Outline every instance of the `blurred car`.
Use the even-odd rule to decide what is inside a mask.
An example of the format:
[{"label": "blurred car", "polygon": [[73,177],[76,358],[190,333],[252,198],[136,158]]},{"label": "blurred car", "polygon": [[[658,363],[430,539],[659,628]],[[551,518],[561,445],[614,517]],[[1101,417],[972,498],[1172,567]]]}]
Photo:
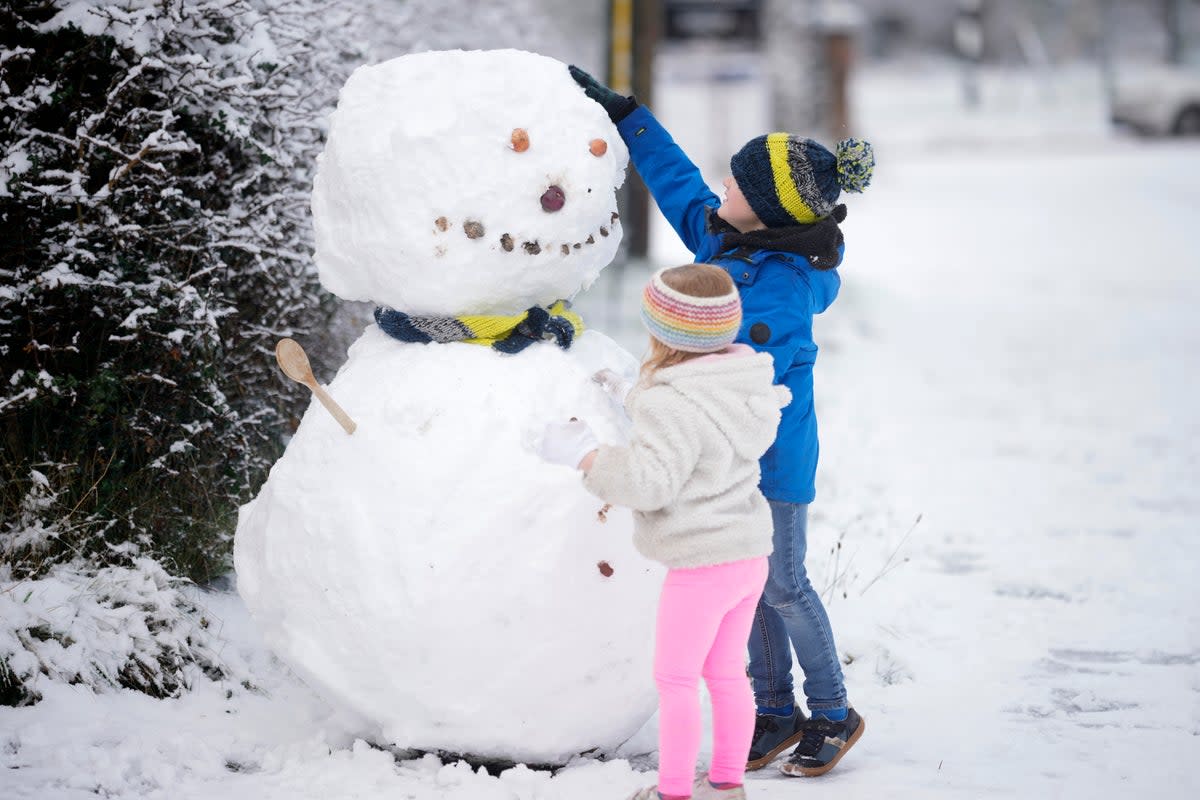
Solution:
[{"label": "blurred car", "polygon": [[1115,124],[1126,125],[1142,133],[1151,135],[1200,136],[1200,70],[1177,68],[1161,68],[1131,76],[1118,74],[1111,117]]}]

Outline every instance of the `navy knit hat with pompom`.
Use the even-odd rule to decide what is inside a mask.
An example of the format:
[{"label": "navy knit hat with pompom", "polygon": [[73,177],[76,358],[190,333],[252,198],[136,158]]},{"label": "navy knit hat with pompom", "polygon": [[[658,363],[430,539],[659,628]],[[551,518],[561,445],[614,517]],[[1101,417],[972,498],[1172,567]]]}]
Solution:
[{"label": "navy knit hat with pompom", "polygon": [[869,184],[874,166],[874,151],[869,143],[854,139],[843,140],[837,145],[836,155],[815,140],[793,136],[786,133],[773,133],[752,139],[731,157],[731,171],[742,193],[757,216],[767,227],[782,227],[815,222],[826,217],[833,211],[842,190],[859,193]]}]

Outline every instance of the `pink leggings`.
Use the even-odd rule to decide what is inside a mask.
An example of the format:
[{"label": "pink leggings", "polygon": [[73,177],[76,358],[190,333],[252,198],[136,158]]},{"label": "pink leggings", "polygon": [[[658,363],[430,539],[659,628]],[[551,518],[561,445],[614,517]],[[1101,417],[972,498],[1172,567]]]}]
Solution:
[{"label": "pink leggings", "polygon": [[690,795],[702,736],[701,707],[697,683],[703,675],[712,701],[713,725],[713,751],[709,777],[715,783],[741,783],[753,734],[756,707],[745,670],[745,652],[756,606],[767,578],[768,562],[764,557],[704,567],[670,570],[663,585],[658,610],[654,675],[659,695],[659,791],[665,795]]}]

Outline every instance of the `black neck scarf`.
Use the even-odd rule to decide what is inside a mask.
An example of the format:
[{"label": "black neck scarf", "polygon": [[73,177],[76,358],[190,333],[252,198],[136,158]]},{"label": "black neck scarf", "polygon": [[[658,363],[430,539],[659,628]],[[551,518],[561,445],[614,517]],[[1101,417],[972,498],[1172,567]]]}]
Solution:
[{"label": "black neck scarf", "polygon": [[846,205],[838,204],[830,215],[813,223],[782,227],[768,228],[741,233],[727,222],[716,215],[715,209],[710,211],[707,219],[709,231],[722,237],[722,253],[731,250],[772,250],[798,254],[806,257],[814,268],[819,270],[830,269],[839,264],[839,248],[845,240],[838,224],[846,218]]}]

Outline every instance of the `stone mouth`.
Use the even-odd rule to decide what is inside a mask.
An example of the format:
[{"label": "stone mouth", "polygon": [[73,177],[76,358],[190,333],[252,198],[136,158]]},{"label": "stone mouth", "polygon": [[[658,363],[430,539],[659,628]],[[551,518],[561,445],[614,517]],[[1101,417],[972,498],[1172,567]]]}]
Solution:
[{"label": "stone mouth", "polygon": [[[539,238],[531,239],[515,237],[508,232],[501,232],[493,241],[502,251],[538,255],[544,253],[558,253],[564,257],[594,244],[600,239],[610,236],[621,219],[616,211],[611,211],[608,223],[600,226],[580,241],[545,241]],[[481,221],[473,219],[465,219],[458,225],[444,216],[440,216],[434,222],[435,232],[439,234],[449,234],[452,228],[458,228],[461,234],[469,239],[487,239],[489,235],[488,230]],[[435,250],[436,255],[442,255],[445,251],[444,246],[438,246]]]}]

